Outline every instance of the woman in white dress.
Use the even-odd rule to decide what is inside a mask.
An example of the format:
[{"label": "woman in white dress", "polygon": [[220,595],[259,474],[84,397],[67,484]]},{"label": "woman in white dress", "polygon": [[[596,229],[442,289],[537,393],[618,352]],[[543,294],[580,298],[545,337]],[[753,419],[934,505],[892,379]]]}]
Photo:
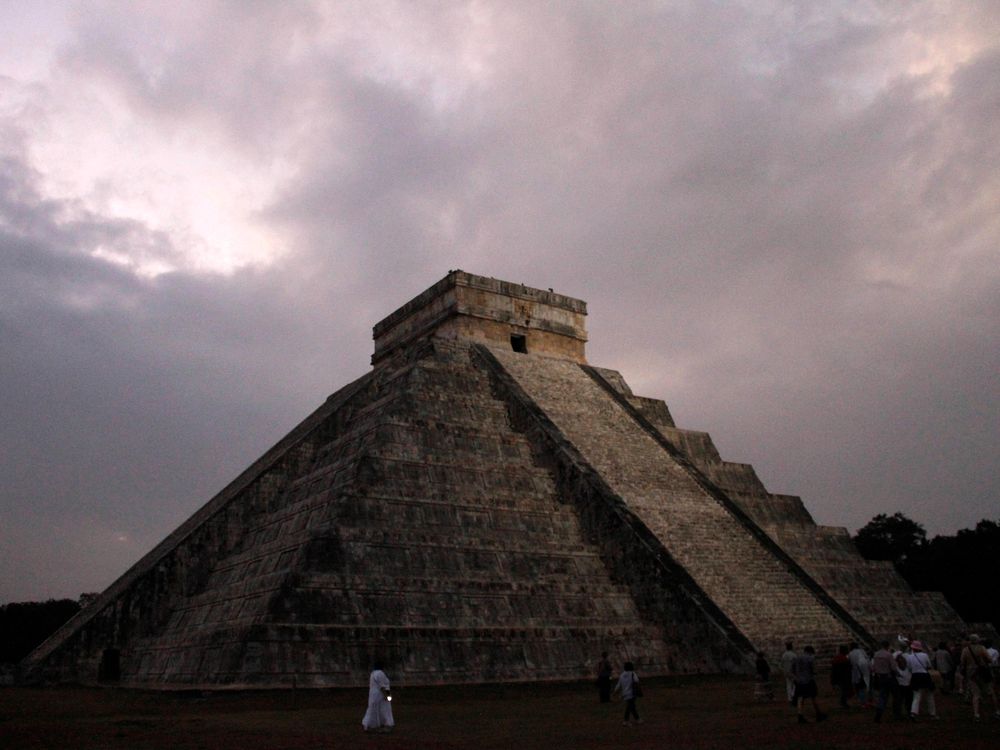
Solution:
[{"label": "woman in white dress", "polygon": [[368,706],[362,722],[365,731],[390,732],[394,726],[394,722],[391,705],[390,682],[380,663],[376,663],[370,676]]}]

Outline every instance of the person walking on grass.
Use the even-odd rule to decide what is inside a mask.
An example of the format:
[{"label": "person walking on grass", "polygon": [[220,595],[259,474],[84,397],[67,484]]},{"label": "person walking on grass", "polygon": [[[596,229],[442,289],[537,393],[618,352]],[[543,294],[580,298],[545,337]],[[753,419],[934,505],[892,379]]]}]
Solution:
[{"label": "person walking on grass", "polygon": [[897,649],[892,653],[896,663],[897,690],[893,695],[893,715],[895,719],[903,719],[907,715],[913,699],[913,690],[911,685],[912,675],[910,671],[907,657],[909,653],[909,642],[904,636],[899,636],[897,643]]},{"label": "person walking on grass", "polygon": [[763,701],[770,701],[774,699],[774,692],[770,677],[771,669],[766,657],[765,651],[758,652],[755,664],[757,676],[756,676],[754,696],[756,700]]},{"label": "person walking on grass", "polygon": [[613,671],[612,665],[608,657],[607,651],[601,653],[601,658],[597,665],[597,676],[596,680],[599,696],[599,702],[604,703],[610,702],[611,690],[611,679]]},{"label": "person walking on grass", "polygon": [[918,640],[913,640],[910,645],[911,652],[905,656],[911,676],[910,684],[913,691],[913,698],[910,710],[910,719],[915,721],[919,714],[921,703],[925,701],[928,713],[932,719],[938,719],[935,706],[934,693],[935,688],[930,675],[931,665],[930,658],[924,651],[924,644]]},{"label": "person walking on grass", "polygon": [[810,644],[804,648],[802,655],[797,656],[792,666],[792,671],[795,681],[795,697],[797,710],[798,724],[808,723],[803,713],[804,704],[807,699],[811,700],[817,723],[824,720],[828,717],[820,710],[817,700],[818,691],[815,679],[815,649]]},{"label": "person walking on grass", "polygon": [[848,656],[851,666],[851,680],[859,705],[867,707],[871,707],[871,671],[870,662],[867,652],[856,642],[851,642]]},{"label": "person walking on grass", "polygon": [[787,699],[790,705],[795,705],[795,681],[792,672],[792,665],[797,657],[792,640],[785,643],[785,650],[781,657],[781,666],[785,679],[786,693]]},{"label": "person walking on grass", "polygon": [[637,710],[636,701],[641,695],[641,689],[638,678],[634,669],[634,664],[630,661],[626,661],[622,672],[614,689],[615,693],[621,693],[622,699],[626,702],[623,724],[627,726],[631,724],[630,718],[634,718],[636,724],[643,722]]},{"label": "person walking on grass", "polygon": [[[899,689],[896,679],[897,668],[895,660],[889,649],[889,641],[882,641],[881,648],[874,653],[871,663],[873,675],[873,689],[877,697],[874,719],[876,723],[880,722],[886,708],[890,695],[895,696]],[[898,698],[894,698],[894,702],[899,703]]]},{"label": "person walking on grass", "polygon": [[376,732],[387,733],[392,731],[394,724],[391,702],[390,680],[383,670],[381,662],[375,662],[373,670],[370,675],[368,706],[362,722],[364,732]]},{"label": "person walking on grass", "polygon": [[952,654],[956,665],[955,680],[957,694],[962,697],[966,704],[971,704],[971,692],[968,688],[964,669],[961,665],[962,655],[971,642],[968,635],[963,635],[961,639],[955,643]]},{"label": "person walking on grass", "polygon": [[972,703],[975,721],[980,721],[980,708],[983,695],[988,695],[992,701],[994,712],[994,717],[1000,719],[1000,712],[993,682],[993,673],[990,662],[990,656],[986,647],[980,643],[980,637],[974,634],[969,636],[969,645],[964,648],[961,654],[960,669],[965,675],[965,683],[967,691],[971,693]]},{"label": "person walking on grass", "polygon": [[832,659],[830,677],[831,684],[839,698],[839,704],[842,709],[849,708],[848,700],[852,690],[851,665],[848,655],[848,645],[841,645]]},{"label": "person walking on grass", "polygon": [[955,662],[949,649],[947,643],[943,641],[939,643],[932,660],[935,668],[941,674],[942,682],[942,693],[946,694],[954,690],[954,680]]}]

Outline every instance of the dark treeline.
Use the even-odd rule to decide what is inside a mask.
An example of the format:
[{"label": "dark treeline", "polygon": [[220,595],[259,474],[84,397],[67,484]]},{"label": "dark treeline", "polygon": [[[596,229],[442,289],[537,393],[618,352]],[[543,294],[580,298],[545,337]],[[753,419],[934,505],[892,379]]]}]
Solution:
[{"label": "dark treeline", "polygon": [[952,536],[940,535],[928,540],[924,527],[898,512],[890,516],[882,514],[876,516],[853,538],[861,554],[871,560],[891,560],[913,589],[941,591],[965,622],[989,622],[1000,627],[1000,598],[996,594],[1000,573],[1000,523],[983,519],[972,529],[962,529]]},{"label": "dark treeline", "polygon": [[80,610],[80,604],[76,601],[68,599],[40,602],[25,602],[0,605],[0,663],[17,663],[56,630],[60,626]]}]

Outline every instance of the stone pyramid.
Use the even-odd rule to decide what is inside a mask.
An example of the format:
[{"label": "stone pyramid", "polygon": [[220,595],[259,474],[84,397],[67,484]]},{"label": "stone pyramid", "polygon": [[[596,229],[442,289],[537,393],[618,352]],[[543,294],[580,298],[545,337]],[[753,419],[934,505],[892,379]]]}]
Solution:
[{"label": "stone pyramid", "polygon": [[373,370],[340,390],[27,658],[22,667],[29,679],[88,683],[101,680],[142,687],[350,686],[366,684],[371,662],[380,658],[399,684],[461,683],[589,678],[600,651],[636,661],[643,674],[747,672],[757,649],[777,657],[786,638],[829,652],[836,643],[914,632],[929,640],[954,637],[966,627],[939,594],[912,592],[889,564],[866,562],[856,552],[846,530],[817,526],[798,498],[768,493],[750,466],[723,461],[706,433],[677,428],[664,401],[635,396],[618,373],[585,364],[584,301],[456,270],[374,326]]}]

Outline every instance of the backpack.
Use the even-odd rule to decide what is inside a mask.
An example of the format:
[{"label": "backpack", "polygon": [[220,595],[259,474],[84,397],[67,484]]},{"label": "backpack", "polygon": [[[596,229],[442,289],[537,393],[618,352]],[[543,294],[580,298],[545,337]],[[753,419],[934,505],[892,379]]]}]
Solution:
[{"label": "backpack", "polygon": [[633,671],[633,682],[632,689],[634,698],[638,698],[643,697],[643,691],[638,679]]},{"label": "backpack", "polygon": [[973,651],[970,646],[969,651],[976,665],[974,673],[972,677],[982,684],[987,684],[992,683],[993,679],[992,670],[987,658],[987,662],[981,662],[974,650]]}]

